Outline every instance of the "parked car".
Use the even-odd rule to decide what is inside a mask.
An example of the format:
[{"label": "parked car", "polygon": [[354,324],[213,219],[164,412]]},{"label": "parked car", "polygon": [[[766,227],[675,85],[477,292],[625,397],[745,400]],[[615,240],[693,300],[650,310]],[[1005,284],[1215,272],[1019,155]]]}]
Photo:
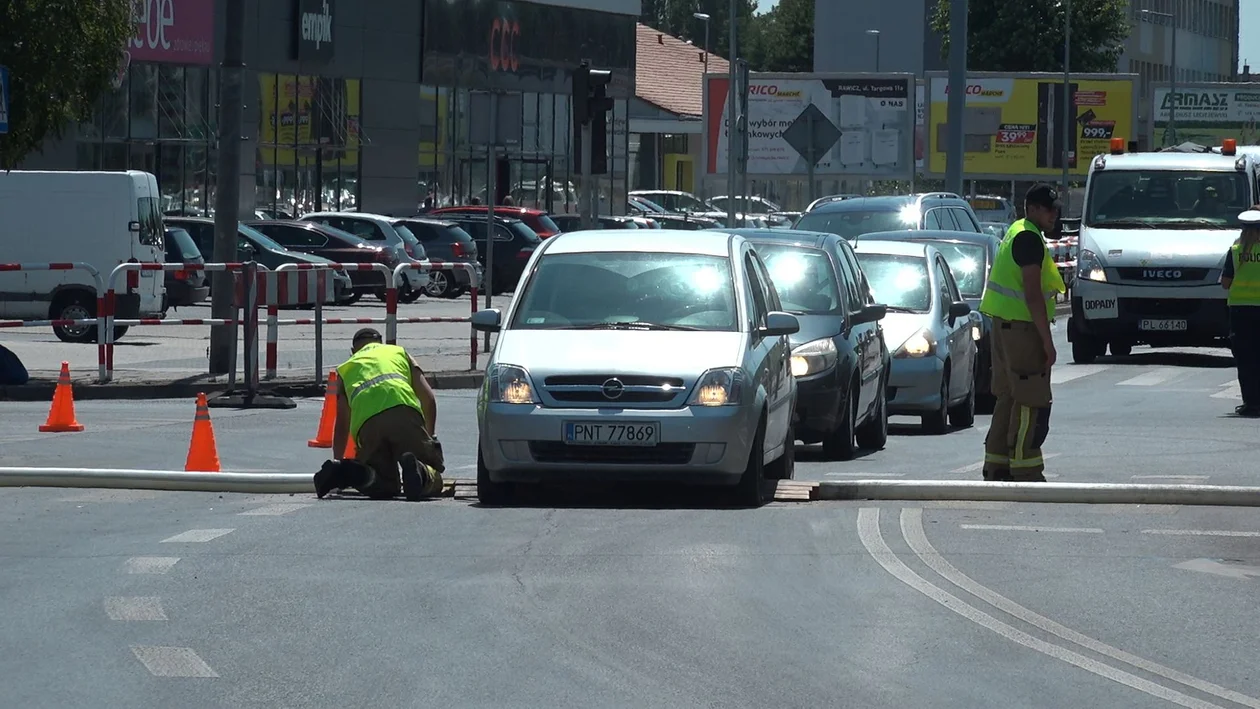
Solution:
[{"label": "parked car", "polygon": [[[321,257],[337,263],[380,263],[392,270],[399,262],[399,256],[395,250],[382,245],[374,245],[352,234],[321,223],[290,220],[281,221],[269,220],[245,222],[251,227],[266,235],[287,249]],[[351,291],[337,304],[344,305],[355,304],[364,294],[373,293],[378,294],[386,287],[387,277],[378,271],[361,271],[353,270],[347,272],[351,282]],[[405,294],[400,292],[399,297],[403,302],[412,302],[421,295],[419,291],[410,290]]]},{"label": "parked car", "polygon": [[[238,227],[238,257],[240,261],[254,260],[273,271],[287,263],[329,264],[333,262],[328,259],[287,249],[254,228],[241,223]],[[167,225],[181,227],[189,233],[203,253],[213,253],[214,235],[214,220],[202,217],[167,217]],[[352,283],[345,271],[333,271],[333,291],[332,302],[341,302],[352,290]],[[314,301],[308,304],[297,304],[309,306],[314,305]]]},{"label": "parked car", "polygon": [[955,194],[942,192],[910,195],[853,198],[821,204],[801,216],[794,225],[795,229],[833,233],[850,240],[868,233],[909,229],[924,229],[981,232],[980,224],[967,202]]},{"label": "parked car", "polygon": [[484,504],[510,503],[519,484],[543,481],[553,476],[622,481],[673,480],[731,487],[743,504],[756,507],[764,501],[766,479],[791,479],[794,473],[793,412],[797,391],[790,365],[789,337],[801,328],[796,317],[783,312],[764,265],[745,238],[724,233],[660,230],[624,240],[607,231],[566,233],[544,241],[532,257],[518,294],[505,309],[482,309],[471,318],[475,329],[498,333],[478,402],[478,495]]},{"label": "parked car", "polygon": [[[162,309],[164,314],[168,308],[192,305],[205,301],[209,294],[208,275],[202,270],[187,270],[171,271],[164,272],[166,293]],[[185,229],[178,227],[168,227],[164,233],[165,263],[182,263],[188,265],[204,265],[205,260],[192,237]]]},{"label": "parked car", "polygon": [[893,354],[890,381],[889,414],[919,416],[925,431],[936,434],[945,433],[950,425],[968,427],[974,424],[976,351],[973,329],[976,323],[971,305],[962,299],[944,255],[932,244],[861,239],[855,246],[855,252],[875,299],[887,306],[887,314],[881,324]]},{"label": "parked car", "polygon": [[[514,218],[522,221],[542,239],[561,233],[561,230],[548,213],[541,210],[523,207],[497,205],[494,209],[495,217]],[[487,214],[487,208],[484,204],[463,206],[449,207],[432,210],[428,215],[439,217],[448,217],[459,216],[464,217],[481,215],[484,221]]]},{"label": "parked car", "polygon": [[908,230],[898,232],[881,232],[863,236],[859,242],[869,240],[914,242],[932,245],[944,256],[963,300],[970,304],[978,321],[972,334],[977,346],[976,386],[978,411],[985,414],[991,413],[994,400],[991,389],[992,374],[991,347],[992,320],[978,311],[990,270],[995,259],[1001,239],[988,234],[922,230]]},{"label": "parked car", "polygon": [[454,215],[449,217],[471,235],[478,248],[478,260],[485,269],[490,248],[494,249],[493,273],[485,279],[491,285],[493,295],[511,292],[516,288],[528,261],[542,241],[522,220],[496,217],[495,235],[490,247],[487,243],[487,223],[484,217]]},{"label": "parked car", "polygon": [[1017,219],[1016,209],[1011,201],[1005,197],[990,195],[979,195],[966,198],[976,216],[982,221],[1011,223]]},{"label": "parked car", "polygon": [[[299,221],[310,221],[325,224],[357,236],[372,244],[394,249],[400,262],[427,263],[427,254],[417,238],[406,229],[398,218],[375,214],[356,212],[317,212],[304,215]],[[427,288],[429,277],[427,270],[414,268],[404,270],[398,289],[400,299],[416,300],[412,293],[421,293]],[[383,301],[384,289],[377,294]]]},{"label": "parked car", "polygon": [[[602,215],[596,218],[596,224],[595,229],[636,229],[641,228],[632,217]],[[567,214],[563,215],[552,215],[550,219],[564,232],[583,230],[581,224],[582,219],[580,215]]]},{"label": "parked car", "polygon": [[887,389],[891,359],[880,324],[886,309],[873,301],[851,247],[845,239],[832,234],[774,229],[734,230],[752,243],[765,264],[785,311],[798,317],[801,329],[789,338],[792,349],[791,366],[798,383],[796,438],[807,444],[821,442],[828,459],[851,460],[860,448],[882,449],[888,437]]},{"label": "parked car", "polygon": [[629,197],[648,201],[663,208],[667,213],[682,214],[725,221],[727,216],[726,212],[715,209],[690,193],[676,190],[638,190],[628,193]]},{"label": "parked car", "polygon": [[449,269],[430,271],[426,294],[432,297],[458,298],[471,288],[474,278],[480,289],[483,269],[478,260],[480,251],[471,235],[455,221],[438,217],[429,218],[417,217],[401,220],[409,232],[419,239],[431,261],[470,264],[474,270],[473,275],[463,269]]},{"label": "parked car", "polygon": [[777,204],[763,197],[750,195],[746,199],[742,197],[715,196],[707,200],[707,205],[715,212],[729,213],[732,209],[737,212],[753,215],[763,216],[780,211],[781,207]]},{"label": "parked car", "polygon": [[846,193],[826,196],[815,199],[806,207],[805,212],[809,212],[822,205],[834,202],[843,201],[849,199],[860,198],[864,195],[853,193]]}]

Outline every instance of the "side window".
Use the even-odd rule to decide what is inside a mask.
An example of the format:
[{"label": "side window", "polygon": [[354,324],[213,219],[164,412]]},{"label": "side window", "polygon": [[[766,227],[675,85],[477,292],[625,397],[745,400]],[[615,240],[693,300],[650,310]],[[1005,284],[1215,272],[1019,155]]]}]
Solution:
[{"label": "side window", "polygon": [[956,302],[962,300],[957,284],[956,280],[948,266],[948,262],[943,261],[946,273],[946,277],[945,281],[947,285],[948,293],[947,298],[950,303]]},{"label": "side window", "polygon": [[766,316],[769,309],[766,285],[762,283],[751,254],[745,254],[744,263],[746,276],[752,296],[753,323],[754,327],[763,327],[766,322]]},{"label": "side window", "polygon": [[139,225],[139,240],[141,244],[162,248],[163,244],[164,225],[155,199],[150,197],[138,198],[137,210]]},{"label": "side window", "polygon": [[943,306],[946,307],[953,301],[950,295],[949,286],[949,271],[943,259],[937,258],[935,264],[936,277],[938,282],[938,293]]},{"label": "side window", "polygon": [[323,235],[311,230],[285,225],[264,225],[263,232],[282,245],[291,248],[317,248],[325,245],[328,241]]},{"label": "side window", "polygon": [[777,291],[765,265],[761,260],[759,256],[755,256],[754,260],[757,270],[758,280],[763,284],[767,300],[768,309],[772,311],[778,311],[782,310],[781,301],[777,293]]},{"label": "side window", "polygon": [[495,242],[511,242],[514,238],[514,234],[501,224],[495,224]]},{"label": "side window", "polygon": [[844,298],[846,312],[851,313],[858,311],[863,307],[864,303],[863,295],[865,290],[864,275],[861,269],[847,244],[839,244],[837,248],[842,294]]},{"label": "side window", "polygon": [[928,211],[924,219],[924,223],[923,228],[929,230],[942,230],[951,228],[943,224],[940,219],[941,214],[943,210],[939,209],[933,209]]},{"label": "side window", "polygon": [[344,221],[346,226],[339,227],[363,239],[371,241],[385,241],[386,239],[382,230],[374,223],[369,221],[358,219],[349,219]]},{"label": "side window", "polygon": [[980,227],[969,211],[963,208],[951,208],[960,231],[966,231],[976,233],[980,233]]},{"label": "side window", "polygon": [[459,223],[470,235],[475,241],[486,241],[486,222],[467,221]]},{"label": "side window", "polygon": [[416,237],[420,242],[425,243],[435,241],[438,237],[437,231],[432,224],[417,222],[410,222],[405,225]]}]

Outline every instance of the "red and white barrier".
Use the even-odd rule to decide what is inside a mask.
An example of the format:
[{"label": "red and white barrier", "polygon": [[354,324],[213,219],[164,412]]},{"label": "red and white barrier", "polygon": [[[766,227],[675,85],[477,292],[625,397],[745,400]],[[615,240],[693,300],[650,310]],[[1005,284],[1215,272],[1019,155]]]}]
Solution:
[{"label": "red and white barrier", "polygon": [[107,329],[107,312],[105,284],[98,269],[90,264],[79,262],[56,262],[52,263],[0,263],[0,272],[67,271],[84,271],[92,278],[96,303],[96,315],[95,319],[70,320],[0,321],[0,327],[34,327],[53,326],[67,327],[96,324],[97,329],[98,369],[98,382],[103,383],[108,381],[107,361],[108,357],[107,339],[112,333],[112,328]]},{"label": "red and white barrier", "polygon": [[[397,288],[404,271],[411,270],[431,271],[438,270],[463,270],[469,274],[471,311],[470,315],[477,313],[478,289],[480,282],[475,265],[465,262],[453,262],[429,261],[425,262],[401,263],[395,267],[387,294],[386,309],[388,318],[392,312],[393,321],[386,323],[386,341],[392,344],[396,343],[397,327],[398,320],[397,315]],[[476,370],[478,354],[476,332],[470,328],[470,370]],[[467,321],[462,318],[455,321]]]}]

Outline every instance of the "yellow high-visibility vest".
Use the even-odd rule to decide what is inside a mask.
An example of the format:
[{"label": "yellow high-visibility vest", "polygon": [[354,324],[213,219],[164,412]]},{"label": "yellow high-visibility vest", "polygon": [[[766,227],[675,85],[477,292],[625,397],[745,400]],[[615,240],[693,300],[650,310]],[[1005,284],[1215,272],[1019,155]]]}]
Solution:
[{"label": "yellow high-visibility vest", "polygon": [[986,284],[979,309],[983,314],[1007,320],[1029,322],[1033,320],[1025,298],[1022,271],[1013,258],[1012,247],[1016,235],[1024,231],[1030,231],[1041,237],[1044,251],[1041,279],[1042,295],[1045,299],[1048,319],[1054,319],[1056,295],[1066,291],[1066,287],[1039,227],[1028,219],[1021,219],[1012,224],[1000,244]]},{"label": "yellow high-visibility vest", "polygon": [[1228,292],[1227,302],[1229,306],[1260,306],[1260,245],[1254,246],[1248,254],[1242,252],[1240,243],[1236,242],[1231,248],[1231,256],[1234,267],[1234,277]]},{"label": "yellow high-visibility vest", "polygon": [[365,421],[378,413],[397,406],[410,406],[423,414],[423,408],[411,385],[411,360],[403,347],[378,343],[372,343],[363,347],[337,368],[342,390],[348,399],[351,411],[350,434],[357,440],[357,434]]}]

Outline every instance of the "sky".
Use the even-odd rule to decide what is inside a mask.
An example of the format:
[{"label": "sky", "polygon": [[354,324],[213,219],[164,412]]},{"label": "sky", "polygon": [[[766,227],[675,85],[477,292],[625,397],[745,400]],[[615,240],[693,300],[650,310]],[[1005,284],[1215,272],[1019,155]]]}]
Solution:
[{"label": "sky", "polygon": [[[1240,4],[1240,71],[1242,63],[1250,63],[1253,69],[1253,74],[1260,70],[1260,3],[1255,0],[1244,0]],[[770,10],[777,4],[779,0],[758,0],[758,12],[764,12]]]}]

